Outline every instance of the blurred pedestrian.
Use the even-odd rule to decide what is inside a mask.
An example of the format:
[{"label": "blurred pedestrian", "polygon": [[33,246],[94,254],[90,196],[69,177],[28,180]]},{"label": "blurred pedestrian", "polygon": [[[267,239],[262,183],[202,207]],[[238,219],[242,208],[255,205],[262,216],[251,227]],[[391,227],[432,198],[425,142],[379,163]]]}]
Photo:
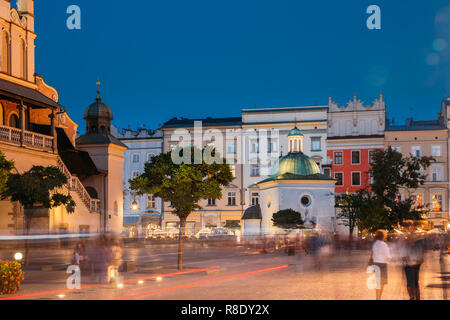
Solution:
[{"label": "blurred pedestrian", "polygon": [[110,251],[108,247],[108,241],[105,235],[102,235],[97,243],[95,247],[92,251],[92,256],[90,260],[92,261],[94,274],[94,278],[97,283],[107,283],[108,281],[107,277],[108,269],[111,260],[111,256]]},{"label": "blurred pedestrian", "polygon": [[375,241],[372,247],[372,254],[370,263],[378,267],[380,272],[380,287],[376,289],[376,299],[380,301],[384,288],[384,286],[388,284],[388,262],[391,258],[389,248],[385,241],[387,236],[386,230],[377,230],[375,234]]},{"label": "blurred pedestrian", "polygon": [[123,253],[121,245],[118,239],[111,238],[113,239],[110,240],[110,244],[109,248],[111,257],[111,261],[108,270],[108,282],[116,282],[119,277],[119,268],[122,264],[122,257]]},{"label": "blurred pedestrian", "polygon": [[86,252],[84,244],[80,241],[81,242],[78,242],[74,250],[72,259],[71,264],[80,266],[80,270],[83,265],[84,267],[84,263],[87,259],[87,257]]},{"label": "blurred pedestrian", "polygon": [[401,254],[402,258],[404,271],[406,276],[407,286],[407,290],[411,300],[420,300],[420,296],[419,277],[420,268],[424,260],[425,247],[425,243],[424,239],[418,238],[415,234],[411,233],[406,241]]}]

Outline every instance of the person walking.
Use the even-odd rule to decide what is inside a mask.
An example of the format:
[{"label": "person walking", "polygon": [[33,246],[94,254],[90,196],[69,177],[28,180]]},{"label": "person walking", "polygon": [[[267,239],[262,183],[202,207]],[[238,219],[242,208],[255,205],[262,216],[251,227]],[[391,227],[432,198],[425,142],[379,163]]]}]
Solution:
[{"label": "person walking", "polygon": [[425,241],[416,236],[415,234],[411,233],[406,241],[405,245],[402,251],[402,255],[403,267],[405,273],[407,285],[407,290],[411,300],[420,300],[420,296],[419,277],[420,268],[424,260],[425,246]]},{"label": "person walking", "polygon": [[380,300],[384,289],[384,286],[388,284],[388,262],[391,258],[390,251],[388,246],[385,241],[387,234],[385,230],[377,230],[375,234],[375,241],[372,247],[372,255],[371,259],[372,264],[378,267],[380,272],[380,287],[376,289],[376,300]]}]

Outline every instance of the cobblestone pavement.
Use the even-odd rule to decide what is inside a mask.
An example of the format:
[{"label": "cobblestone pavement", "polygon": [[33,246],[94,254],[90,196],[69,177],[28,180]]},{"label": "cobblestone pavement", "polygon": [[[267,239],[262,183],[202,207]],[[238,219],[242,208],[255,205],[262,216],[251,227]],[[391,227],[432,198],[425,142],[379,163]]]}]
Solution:
[{"label": "cobblestone pavement", "polygon": [[[90,281],[90,277],[82,275],[82,290],[65,290],[67,274],[63,271],[29,271],[19,293],[15,295],[22,299],[46,300],[51,299],[115,299],[119,298],[134,299],[178,300],[284,300],[374,300],[375,292],[367,288],[366,281],[369,276],[366,272],[369,251],[345,251],[316,259],[308,255],[287,256],[282,250],[274,253],[260,254],[258,250],[247,248],[224,248],[220,247],[198,248],[186,248],[185,270],[191,273],[178,274],[174,266],[174,248],[168,247],[164,249],[153,248],[152,257],[144,254],[150,250],[127,248],[132,256],[139,257],[138,273],[124,273],[123,287],[119,287],[115,284],[97,285]],[[449,269],[441,270],[438,252],[429,251],[421,270],[420,279],[422,299],[431,300],[442,300],[444,294],[443,285],[448,285]],[[389,267],[389,282],[384,291],[383,299],[396,300],[409,300],[406,290],[405,279],[400,265],[393,263]],[[196,268],[219,267],[208,271],[191,272]],[[447,267],[450,261],[446,257]],[[161,274],[161,279],[156,278]]]}]

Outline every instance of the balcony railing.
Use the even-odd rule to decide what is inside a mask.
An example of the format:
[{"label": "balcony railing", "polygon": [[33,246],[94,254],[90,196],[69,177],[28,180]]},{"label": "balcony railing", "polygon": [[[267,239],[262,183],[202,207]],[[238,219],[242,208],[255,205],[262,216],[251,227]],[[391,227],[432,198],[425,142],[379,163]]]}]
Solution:
[{"label": "balcony railing", "polygon": [[88,209],[92,212],[99,212],[100,208],[100,200],[96,199],[92,199],[87,191],[84,186],[78,178],[73,176],[72,175],[63,162],[59,157],[58,160],[58,167],[63,174],[68,178],[69,186],[70,190],[76,191]]},{"label": "balcony railing", "polygon": [[[54,143],[54,139],[53,137],[40,134],[33,132],[28,131],[24,131],[23,144],[24,145],[34,148],[47,151],[53,151]],[[22,130],[17,128],[0,125],[0,141],[8,142],[14,144],[21,145],[21,140]]]}]

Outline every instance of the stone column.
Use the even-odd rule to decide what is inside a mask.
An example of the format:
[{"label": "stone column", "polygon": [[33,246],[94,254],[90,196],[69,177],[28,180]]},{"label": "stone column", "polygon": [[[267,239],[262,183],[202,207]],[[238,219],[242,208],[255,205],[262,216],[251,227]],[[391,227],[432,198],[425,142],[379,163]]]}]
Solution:
[{"label": "stone column", "polygon": [[23,103],[23,99],[20,103],[19,107],[18,105],[19,113],[19,121],[21,132],[20,142],[21,146],[23,146],[25,141],[24,142],[25,128],[25,111],[26,107]]},{"label": "stone column", "polygon": [[56,154],[58,152],[57,147],[57,136],[55,120],[56,118],[55,111],[53,108],[52,111],[49,117],[51,121],[51,136],[54,138],[53,143],[53,153],[55,153]]}]

